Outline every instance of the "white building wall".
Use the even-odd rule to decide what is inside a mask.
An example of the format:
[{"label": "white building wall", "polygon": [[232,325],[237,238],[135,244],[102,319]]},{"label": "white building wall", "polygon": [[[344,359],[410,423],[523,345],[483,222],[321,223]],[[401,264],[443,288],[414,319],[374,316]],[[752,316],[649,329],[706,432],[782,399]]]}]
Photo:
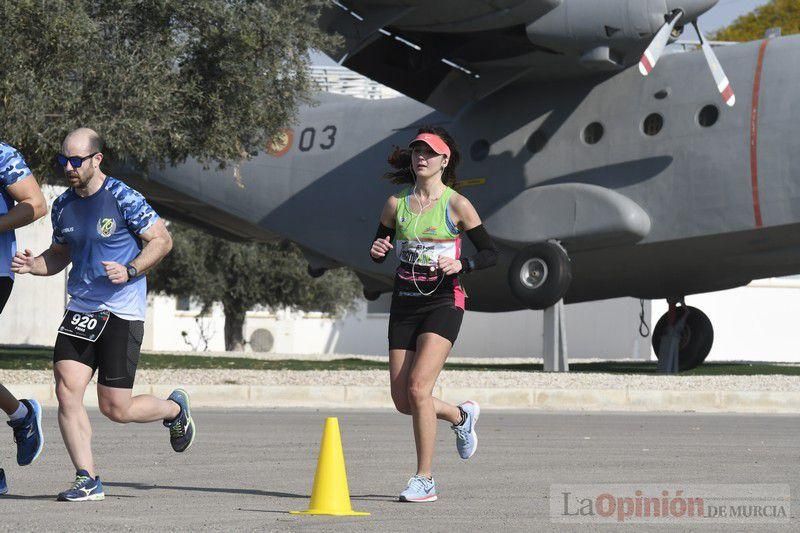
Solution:
[{"label": "white building wall", "polygon": [[[389,296],[385,295],[368,307],[363,301],[356,310],[336,319],[316,313],[293,312],[285,309],[278,312],[252,311],[247,314],[244,337],[249,341],[257,329],[269,330],[274,342],[270,352],[292,354],[387,354],[388,312]],[[649,338],[643,338],[638,334],[639,302],[630,298],[601,302],[567,306],[568,344],[571,358],[627,358],[646,359],[650,357]],[[459,338],[453,351],[454,355],[484,357],[540,357],[542,353],[542,312],[521,311],[506,313],[466,313]],[[224,351],[224,315],[218,304],[208,317],[200,317],[198,311],[175,311],[175,298],[163,296],[151,296],[144,343],[144,349],[163,351],[203,350]],[[201,342],[203,332],[210,343]],[[649,318],[649,301],[644,310]],[[249,344],[245,351],[254,351]]]},{"label": "white building wall", "polygon": [[[796,317],[800,314],[800,280],[779,279],[757,281],[746,287],[687,297],[687,304],[700,308],[710,317],[715,329],[715,341],[708,361],[736,360],[800,362],[800,341],[793,335]],[[273,353],[386,354],[388,313],[369,312],[363,302],[356,311],[336,320],[312,313],[282,311],[277,314],[262,312],[248,312],[244,338],[249,339],[258,328],[268,329],[274,338]],[[620,299],[566,306],[569,358],[573,360],[592,358],[611,359],[654,359],[650,338],[639,335],[639,300]],[[493,357],[542,357],[542,311],[519,311],[506,313],[483,313],[467,312],[453,354],[458,356]],[[195,343],[200,329],[195,322],[196,312],[175,311],[174,299],[158,295],[150,314],[160,327],[157,341],[145,342],[150,350],[190,350],[179,331],[186,331]],[[217,306],[205,329],[213,334],[208,350],[224,350],[222,309]],[[664,300],[645,302],[645,317],[649,327],[668,309]],[[388,294],[369,306],[373,309],[387,306]]]},{"label": "white building wall", "polygon": [[367,99],[382,99],[400,97],[400,93],[341,66],[310,66],[311,77],[317,84],[320,90]]},{"label": "white building wall", "polygon": [[[571,359],[600,358],[628,358],[649,359],[649,340],[641,337],[638,332],[640,306],[638,300],[626,298],[566,306],[567,342]],[[499,313],[480,313],[468,311],[465,315],[459,336],[453,351],[453,355],[483,357],[542,357],[543,311],[522,311]],[[336,341],[333,349],[338,353],[361,353],[358,348],[368,347],[370,353],[385,353],[387,348],[388,313],[366,313],[362,311],[336,324]],[[381,307],[388,309],[389,295],[384,295],[370,308]],[[649,320],[649,302],[645,302],[645,312]]]}]

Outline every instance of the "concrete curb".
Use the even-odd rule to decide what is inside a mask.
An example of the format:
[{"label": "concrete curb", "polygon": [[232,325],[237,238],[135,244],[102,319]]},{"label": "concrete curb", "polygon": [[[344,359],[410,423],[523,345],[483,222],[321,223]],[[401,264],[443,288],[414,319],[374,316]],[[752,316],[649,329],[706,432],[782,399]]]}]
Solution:
[{"label": "concrete curb", "polygon": [[[800,391],[738,391],[734,390],[702,391],[619,389],[593,389],[461,388],[436,386],[434,395],[453,404],[470,399],[480,402],[482,408],[581,411],[684,412],[689,411],[709,413],[724,412],[800,414]],[[387,386],[356,386],[249,385],[191,385],[183,387],[191,394],[192,405],[198,407],[249,407],[258,408],[281,407],[344,408],[394,408]],[[57,406],[54,385],[36,384],[5,384],[18,397],[34,397],[47,407]],[[134,394],[152,394],[165,399],[177,385],[157,385],[142,384],[134,387]],[[97,406],[96,385],[90,384],[85,397],[86,406]]]}]

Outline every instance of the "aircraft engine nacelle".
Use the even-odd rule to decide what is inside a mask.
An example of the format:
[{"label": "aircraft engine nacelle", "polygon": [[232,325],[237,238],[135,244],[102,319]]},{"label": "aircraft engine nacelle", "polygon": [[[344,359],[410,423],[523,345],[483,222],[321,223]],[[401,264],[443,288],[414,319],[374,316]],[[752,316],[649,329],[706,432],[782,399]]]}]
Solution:
[{"label": "aircraft engine nacelle", "polygon": [[651,232],[651,221],[649,215],[634,201],[610,189],[594,185],[578,183],[567,183],[529,188],[521,193],[486,219],[487,227],[492,228],[492,237],[515,248],[552,239],[568,243],[572,249],[629,245],[639,242]]},{"label": "aircraft engine nacelle", "polygon": [[526,27],[527,37],[535,44],[562,53],[580,56],[583,63],[590,67],[603,68],[620,68],[630,65],[632,59],[637,59],[644,47],[663,25],[667,16],[677,9],[684,11],[683,21],[693,20],[716,4],[718,0],[607,0],[600,2],[593,0],[572,0],[563,3]]}]

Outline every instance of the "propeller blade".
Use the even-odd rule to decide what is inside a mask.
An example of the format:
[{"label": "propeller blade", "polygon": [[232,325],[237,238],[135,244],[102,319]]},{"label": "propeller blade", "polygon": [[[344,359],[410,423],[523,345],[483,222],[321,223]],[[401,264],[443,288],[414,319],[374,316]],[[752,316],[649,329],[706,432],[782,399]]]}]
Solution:
[{"label": "propeller blade", "polygon": [[730,107],[734,107],[736,99],[733,89],[728,79],[711,46],[707,41],[701,32],[696,22],[692,22],[699,37],[704,55],[708,64],[717,87],[724,101]]},{"label": "propeller blade", "polygon": [[682,16],[683,12],[678,10],[669,21],[666,22],[657,33],[653,40],[644,53],[639,64],[639,70],[643,76],[647,76],[654,68],[661,56],[666,46],[670,36],[674,28],[678,21]]}]

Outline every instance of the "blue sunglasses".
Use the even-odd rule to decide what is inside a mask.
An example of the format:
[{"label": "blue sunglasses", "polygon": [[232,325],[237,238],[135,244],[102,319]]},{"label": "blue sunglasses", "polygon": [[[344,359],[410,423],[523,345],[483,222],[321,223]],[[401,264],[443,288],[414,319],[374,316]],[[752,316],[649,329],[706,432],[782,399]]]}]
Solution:
[{"label": "blue sunglasses", "polygon": [[56,159],[58,163],[61,167],[66,167],[68,161],[73,168],[80,168],[83,162],[84,161],[93,157],[101,152],[95,152],[91,154],[83,157],[78,156],[68,157],[62,154],[58,154]]}]

